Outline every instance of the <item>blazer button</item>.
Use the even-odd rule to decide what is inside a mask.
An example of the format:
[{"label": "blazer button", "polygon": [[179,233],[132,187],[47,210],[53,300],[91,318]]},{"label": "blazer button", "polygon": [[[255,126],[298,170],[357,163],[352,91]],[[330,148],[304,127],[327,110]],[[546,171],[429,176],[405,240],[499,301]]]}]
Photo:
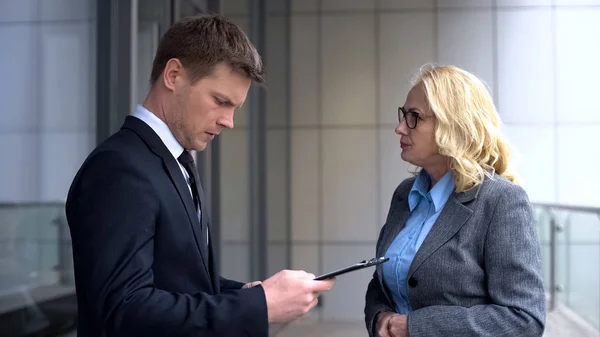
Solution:
[{"label": "blazer button", "polygon": [[416,287],[418,283],[416,278],[412,277],[411,276],[408,280],[408,285],[412,288]]}]

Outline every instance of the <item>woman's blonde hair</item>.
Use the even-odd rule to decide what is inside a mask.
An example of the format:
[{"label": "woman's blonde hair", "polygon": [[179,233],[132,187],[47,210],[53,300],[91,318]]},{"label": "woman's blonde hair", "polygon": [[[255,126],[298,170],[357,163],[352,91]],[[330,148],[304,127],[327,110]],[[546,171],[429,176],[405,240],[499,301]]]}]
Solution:
[{"label": "woman's blonde hair", "polygon": [[510,151],[508,144],[500,133],[501,121],[491,97],[484,83],[474,75],[460,68],[453,66],[427,65],[421,68],[420,73],[413,82],[415,84],[422,83],[431,109],[437,120],[435,132],[435,138],[441,155],[448,157],[450,161],[450,169],[453,173],[456,185],[456,192],[462,192],[467,191],[482,183],[486,175],[491,177],[496,174],[516,183],[517,177],[509,171]]}]

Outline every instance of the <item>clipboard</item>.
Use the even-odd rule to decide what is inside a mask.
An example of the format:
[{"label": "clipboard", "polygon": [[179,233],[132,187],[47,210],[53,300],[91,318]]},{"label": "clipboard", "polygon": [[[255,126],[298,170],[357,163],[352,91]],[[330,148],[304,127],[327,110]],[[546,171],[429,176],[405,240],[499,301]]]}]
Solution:
[{"label": "clipboard", "polygon": [[378,258],[374,258],[370,260],[364,260],[358,263],[338,270],[325,274],[318,276],[313,280],[324,280],[340,275],[348,273],[354,271],[374,266],[387,262],[390,259],[387,257],[380,257]]}]

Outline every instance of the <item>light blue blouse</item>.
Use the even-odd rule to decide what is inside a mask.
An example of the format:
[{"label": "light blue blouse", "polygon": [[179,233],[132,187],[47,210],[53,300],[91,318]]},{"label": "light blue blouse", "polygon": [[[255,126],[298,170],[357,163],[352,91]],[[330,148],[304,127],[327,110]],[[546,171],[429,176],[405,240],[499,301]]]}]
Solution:
[{"label": "light blue blouse", "polygon": [[396,306],[397,313],[406,314],[412,310],[408,300],[407,277],[408,271],[416,253],[434,224],[450,195],[455,188],[455,183],[451,172],[446,173],[435,185],[430,191],[431,179],[426,170],[421,170],[414,182],[408,197],[409,208],[412,214],[407,220],[406,225],[393,241],[384,255],[391,259],[383,265],[383,280],[390,291]]}]

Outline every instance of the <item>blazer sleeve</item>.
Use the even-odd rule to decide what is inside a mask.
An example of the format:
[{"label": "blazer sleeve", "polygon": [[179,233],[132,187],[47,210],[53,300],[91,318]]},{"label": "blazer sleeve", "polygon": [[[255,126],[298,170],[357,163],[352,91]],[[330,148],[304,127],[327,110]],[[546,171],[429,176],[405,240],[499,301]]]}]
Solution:
[{"label": "blazer sleeve", "polygon": [[222,277],[221,276],[219,280],[220,288],[221,292],[231,290],[237,290],[241,289],[244,285],[245,284],[237,281],[231,280]]},{"label": "blazer sleeve", "polygon": [[263,288],[259,286],[215,295],[200,293],[191,294],[170,292],[156,288],[153,279],[154,232],[159,210],[159,202],[152,185],[136,166],[132,165],[126,157],[113,151],[96,154],[91,157],[78,176],[70,191],[66,210],[71,231],[75,266],[80,269],[77,275],[79,303],[96,324],[94,328],[110,337],[141,336],[268,336],[268,323],[266,301]]},{"label": "blazer sleeve", "polygon": [[545,299],[542,276],[540,245],[538,240],[532,211],[526,192],[519,186],[512,184],[505,184],[495,195],[499,196],[488,227],[484,247],[484,264],[487,277],[487,287],[491,300],[490,304],[470,307],[450,306],[430,306],[416,310],[408,314],[409,335],[413,337],[436,336],[446,335],[451,336],[542,336],[545,323]]},{"label": "blazer sleeve", "polygon": [[384,312],[395,312],[395,310],[386,297],[381,288],[377,274],[377,272],[375,272],[372,279],[369,284],[367,289],[365,303],[365,324],[370,337],[374,337],[378,336],[376,322],[378,314]]},{"label": "blazer sleeve", "polygon": [[[364,310],[366,327],[370,337],[376,337],[377,335],[376,329],[377,329],[376,323],[378,314],[382,312],[395,312],[393,304],[389,302],[384,293],[376,270],[373,275],[372,279],[368,285],[365,297],[365,306]],[[380,231],[376,247],[376,251],[378,251],[385,235],[386,229],[388,225],[383,225]],[[399,186],[395,191],[390,208],[389,213],[392,213],[394,209],[394,202],[400,188]]]}]

